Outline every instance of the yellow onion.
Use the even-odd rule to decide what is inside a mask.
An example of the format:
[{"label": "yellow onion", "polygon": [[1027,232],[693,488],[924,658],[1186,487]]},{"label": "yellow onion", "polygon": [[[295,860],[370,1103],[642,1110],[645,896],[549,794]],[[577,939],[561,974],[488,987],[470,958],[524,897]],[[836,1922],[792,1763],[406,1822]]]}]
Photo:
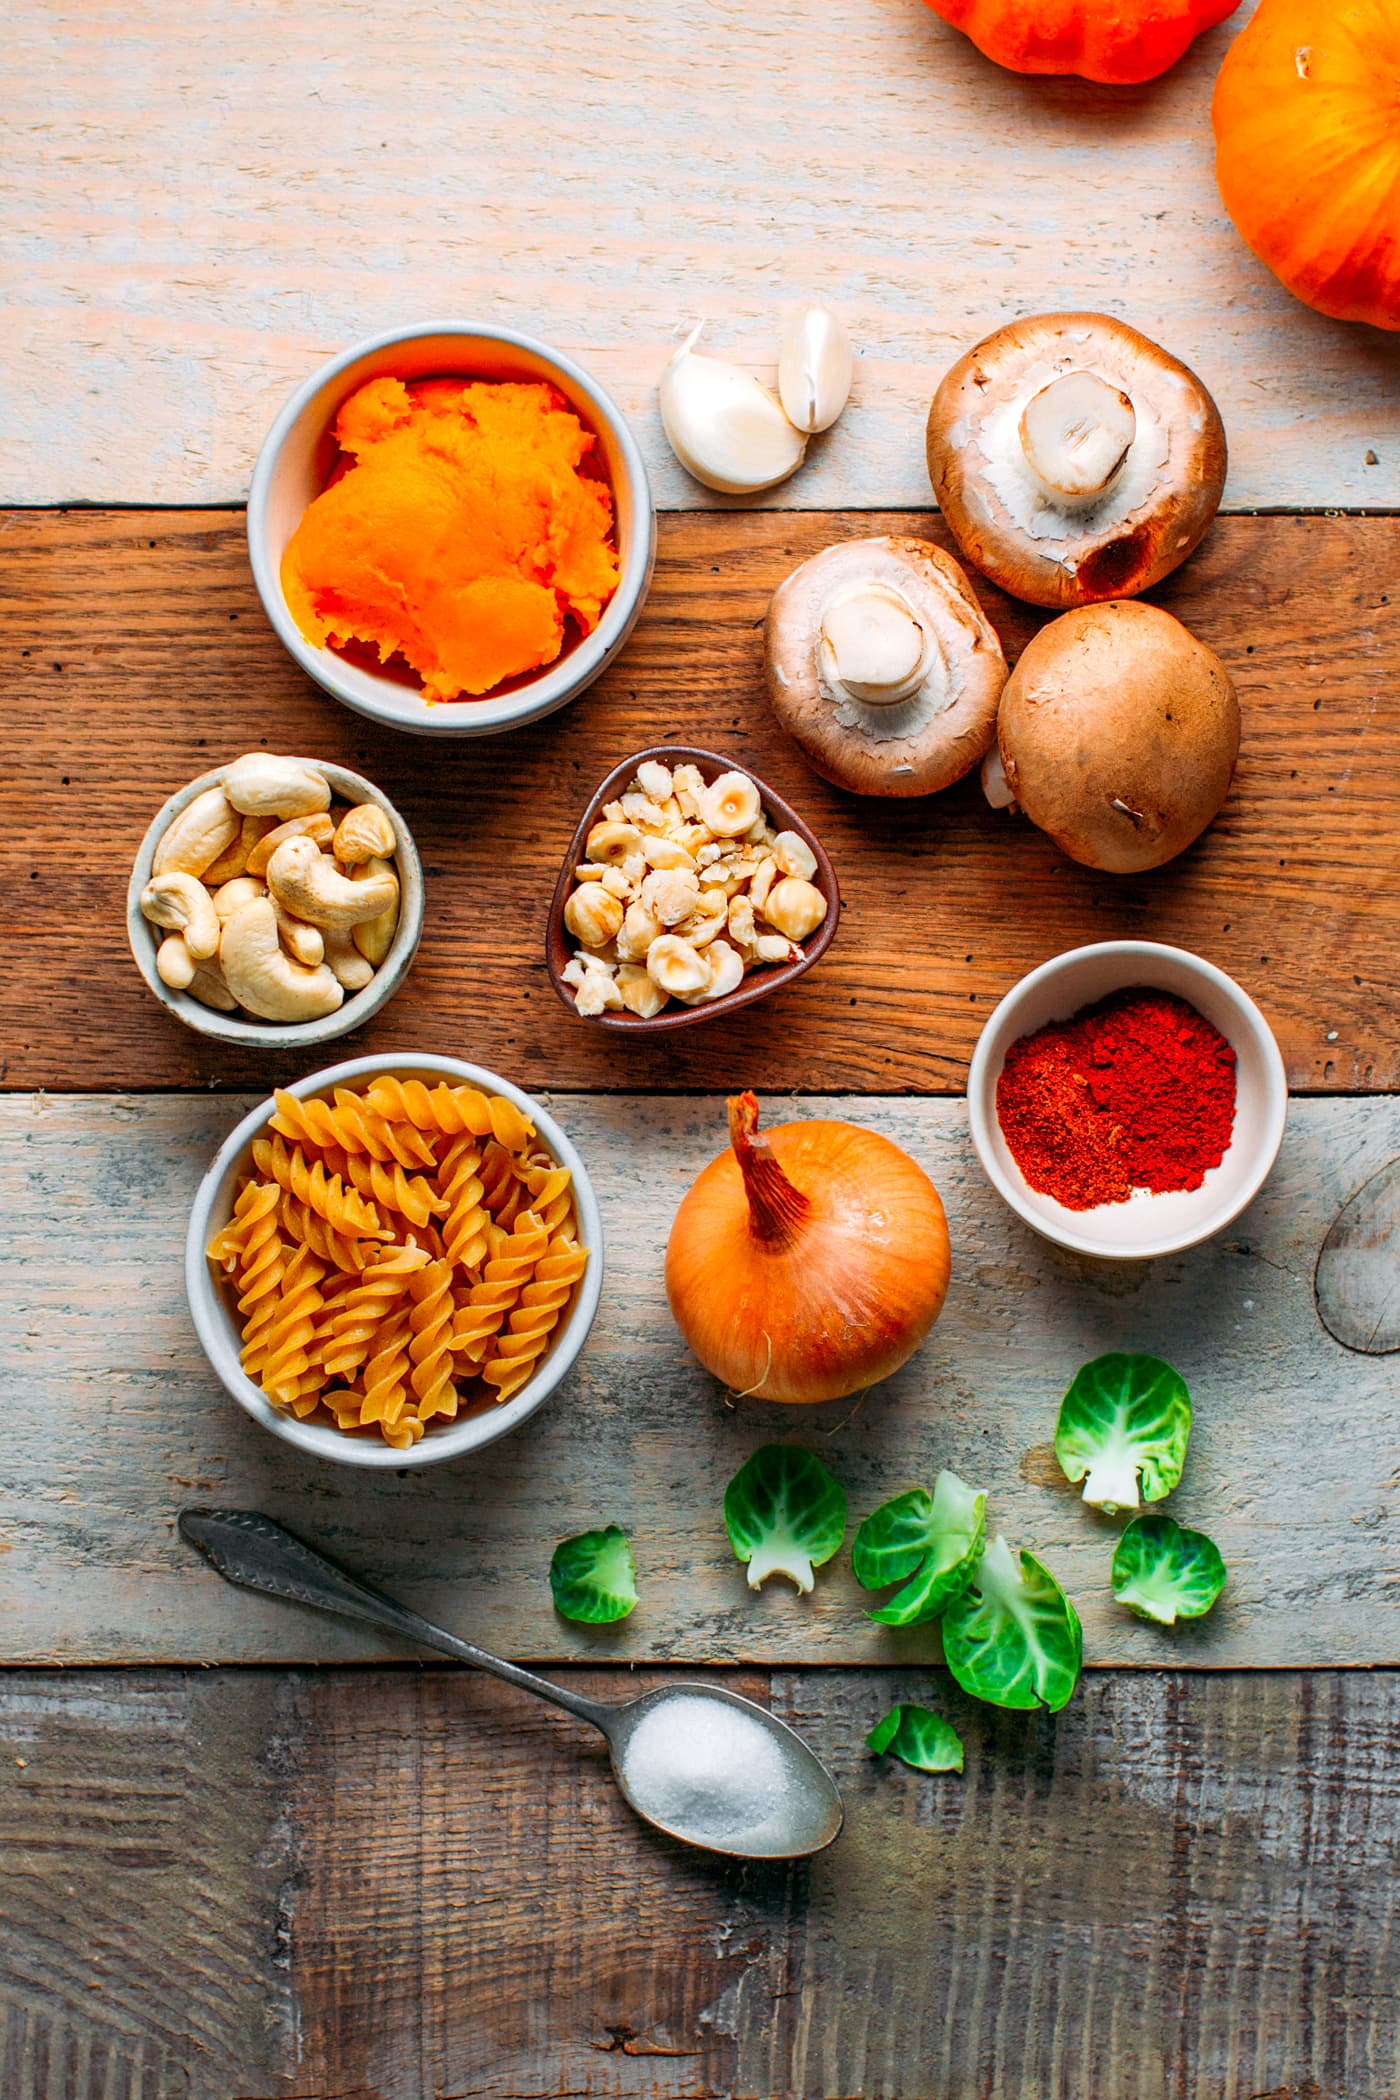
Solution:
[{"label": "yellow onion", "polygon": [[672,1312],[689,1347],[707,1369],[738,1393],[788,1403],[814,1403],[850,1395],[891,1375],[908,1360],[930,1331],[944,1303],[950,1268],[948,1232],[942,1202],[922,1168],[887,1138],[852,1124],[824,1119],[785,1124],[758,1135],[758,1101],[748,1091],[728,1101],[731,1148],[705,1168],[680,1205],[669,1239],[664,1273]]}]

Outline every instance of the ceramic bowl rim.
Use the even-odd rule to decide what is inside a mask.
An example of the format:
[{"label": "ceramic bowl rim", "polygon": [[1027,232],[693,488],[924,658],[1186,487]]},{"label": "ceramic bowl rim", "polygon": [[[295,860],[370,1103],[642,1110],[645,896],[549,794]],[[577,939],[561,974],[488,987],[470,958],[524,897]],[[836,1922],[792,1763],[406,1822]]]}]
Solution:
[{"label": "ceramic bowl rim", "polygon": [[[1255,1198],[1274,1167],[1284,1134],[1288,1101],[1287,1072],[1275,1037],[1261,1010],[1237,982],[1215,964],[1189,950],[1158,942],[1129,939],[1084,944],[1061,952],[1030,971],[1008,990],[983,1024],[968,1072],[967,1101],[972,1142],[985,1175],[1014,1212],[1038,1234],[1070,1251],[1113,1262],[1141,1262],[1181,1253],[1214,1237],[1234,1221]],[[1211,986],[1227,1003],[1258,1050],[1264,1070],[1264,1129],[1254,1162],[1237,1192],[1201,1223],[1127,1250],[1106,1246],[1034,1210],[1002,1170],[993,1143],[995,1112],[994,1088],[1005,1053],[992,1050],[1000,1025],[1073,963],[1099,958],[1146,966],[1135,977],[1128,968],[1120,980],[1122,987],[1151,981],[1150,963],[1165,957]]]},{"label": "ceramic bowl rim", "polygon": [[[669,743],[645,747],[615,766],[590,798],[562,862],[549,908],[545,938],[546,960],[551,985],[571,1017],[589,1027],[598,1025],[624,1035],[657,1034],[722,1018],[798,981],[821,960],[835,937],[841,914],[840,887],[830,857],[818,834],[797,809],[748,766],[708,749]],[[749,972],[735,991],[698,1007],[673,1006],[652,1017],[612,1012],[596,1016],[579,1016],[572,990],[563,982],[561,973],[574,948],[564,928],[563,913],[586,838],[603,804],[620,793],[640,765],[654,760],[672,766],[689,762],[717,772],[740,771],[757,786],[763,806],[783,817],[779,828],[796,830],[816,856],[818,885],[828,900],[828,911],[822,924],[808,940],[802,959]]]},{"label": "ceramic bowl rim", "polygon": [[305,1421],[275,1407],[240,1367],[237,1328],[206,1257],[215,1213],[253,1138],[264,1131],[275,1106],[270,1096],[244,1115],[219,1147],[196,1192],[186,1233],[184,1263],[186,1295],[194,1328],[208,1362],[228,1394],[256,1424],[309,1455],[352,1467],[372,1469],[416,1469],[456,1459],[496,1442],[532,1417],[569,1374],[587,1339],[600,1304],[605,1256],[603,1222],[596,1195],[580,1154],[554,1117],[523,1089],[486,1068],[448,1056],[403,1052],[373,1054],[337,1063],[290,1085],[287,1090],[302,1099],[376,1075],[440,1078],[504,1095],[529,1116],[554,1159],[571,1170],[580,1235],[588,1249],[588,1262],[569,1313],[535,1375],[516,1395],[500,1406],[427,1431],[407,1452]]},{"label": "ceramic bowl rim", "polygon": [[[655,556],[657,516],[642,449],[610,393],[573,358],[526,332],[483,321],[441,318],[378,331],[326,359],[298,385],[276,415],[259,449],[250,484],[246,524],[252,574],[265,615],[290,655],[324,691],[359,714],[404,732],[441,737],[493,735],[541,719],[564,705],[593,683],[627,640],[647,598]],[[544,362],[588,402],[595,430],[605,426],[620,459],[634,516],[618,583],[595,629],[537,677],[502,697],[428,705],[409,687],[384,678],[383,698],[371,697],[344,675],[333,652],[309,644],[290,613],[268,545],[268,506],[277,468],[289,436],[325,389],[358,364],[397,346],[435,337],[498,344]]]},{"label": "ceramic bowl rim", "polygon": [[167,827],[201,792],[221,784],[232,759],[206,772],[169,796],[148,827],[136,854],[127,894],[127,932],[132,955],[147,986],[167,1010],[196,1033],[218,1041],[279,1051],[313,1048],[340,1037],[367,1023],[394,995],[409,970],[421,939],[425,909],[425,886],[420,856],[408,825],[386,793],[362,775],[332,760],[299,757],[296,761],[323,773],[341,800],[348,791],[354,801],[372,801],[389,816],[397,835],[396,859],[400,882],[400,919],[389,952],[368,985],[347,997],[336,1011],[315,1021],[285,1024],[243,1018],[220,1011],[165,985],[156,972],[154,930],[140,912],[140,895],[149,877],[155,850]]}]

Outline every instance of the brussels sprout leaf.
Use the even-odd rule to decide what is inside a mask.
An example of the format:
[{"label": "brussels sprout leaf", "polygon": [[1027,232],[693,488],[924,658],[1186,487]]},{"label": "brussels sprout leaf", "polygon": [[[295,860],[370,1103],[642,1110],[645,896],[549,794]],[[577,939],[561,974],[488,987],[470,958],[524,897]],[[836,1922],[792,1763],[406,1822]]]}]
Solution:
[{"label": "brussels sprout leaf", "polygon": [[912,1576],[888,1603],[866,1615],[877,1623],[900,1626],[923,1623],[938,1617],[951,1598],[965,1589],[983,1552],[986,1495],[971,1489],[950,1471],[939,1473],[932,1496],[918,1488],[887,1501],[862,1523],[853,1542],[853,1566],[857,1581],[869,1590]]},{"label": "brussels sprout leaf", "polygon": [[1060,1407],[1054,1445],[1056,1458],[1069,1481],[1084,1481],[1083,1500],[1107,1511],[1138,1508],[1141,1500],[1160,1501],[1177,1485],[1183,1469],[1192,1419],[1189,1392],[1179,1375],[1163,1361],[1147,1355],[1106,1354],[1083,1366],[1072,1382]]},{"label": "brussels sprout leaf", "polygon": [[758,1589],[771,1574],[782,1573],[803,1593],[813,1590],[815,1569],[831,1559],[842,1545],[848,1520],[845,1491],[815,1456],[797,1446],[770,1444],[755,1451],[729,1482],[724,1495],[724,1521],[735,1556],[746,1564],[749,1588]]},{"label": "brussels sprout leaf", "polygon": [[1111,1578],[1114,1596],[1136,1615],[1172,1626],[1178,1618],[1201,1618],[1212,1608],[1226,1581],[1227,1571],[1218,1549],[1204,1533],[1182,1528],[1162,1512],[1140,1515],[1125,1528],[1114,1553]]},{"label": "brussels sprout leaf", "polygon": [[552,1557],[549,1574],[555,1609],[567,1619],[589,1623],[607,1623],[627,1617],[637,1602],[634,1561],[628,1537],[616,1524],[560,1541]]},{"label": "brussels sprout leaf", "polygon": [[963,1744],[950,1724],[920,1705],[895,1705],[866,1739],[867,1747],[877,1754],[889,1753],[913,1768],[929,1772],[964,1771]]},{"label": "brussels sprout leaf", "polygon": [[1000,1535],[986,1551],[967,1590],[948,1605],[942,1627],[945,1658],[956,1681],[971,1695],[994,1705],[1023,1709],[1064,1707],[1076,1686],[1082,1658],[1082,1632],[1075,1609],[1046,1568],[1025,1550],[1017,1561]]}]

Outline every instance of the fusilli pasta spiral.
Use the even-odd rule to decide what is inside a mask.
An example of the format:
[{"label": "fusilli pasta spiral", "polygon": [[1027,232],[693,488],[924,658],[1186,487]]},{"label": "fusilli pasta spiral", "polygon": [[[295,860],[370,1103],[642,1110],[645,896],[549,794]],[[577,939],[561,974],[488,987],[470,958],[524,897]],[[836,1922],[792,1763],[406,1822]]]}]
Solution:
[{"label": "fusilli pasta spiral", "polygon": [[243,1367],[277,1406],[351,1434],[372,1433],[397,1450],[408,1451],[433,1423],[513,1397],[532,1378],[588,1265],[588,1251],[578,1245],[571,1176],[536,1142],[532,1123],[513,1103],[471,1088],[381,1076],[362,1094],[339,1088],[331,1102],[278,1090],[267,1132],[252,1142],[252,1174],[239,1189],[230,1220],[210,1242],[209,1259],[226,1277],[240,1318]]},{"label": "fusilli pasta spiral", "polygon": [[515,1105],[501,1096],[490,1096],[472,1087],[441,1084],[431,1088],[419,1080],[401,1080],[385,1074],[372,1082],[367,1097],[373,1110],[396,1123],[402,1120],[422,1131],[431,1130],[453,1135],[468,1133],[478,1138],[493,1136],[511,1151],[521,1151],[533,1134],[533,1125]]},{"label": "fusilli pasta spiral", "polygon": [[329,1174],[322,1159],[309,1160],[300,1145],[290,1149],[280,1135],[270,1139],[254,1139],[252,1151],[260,1175],[279,1184],[324,1219],[332,1230],[347,1236],[384,1237],[378,1211],[355,1191],[347,1188],[339,1176]]}]

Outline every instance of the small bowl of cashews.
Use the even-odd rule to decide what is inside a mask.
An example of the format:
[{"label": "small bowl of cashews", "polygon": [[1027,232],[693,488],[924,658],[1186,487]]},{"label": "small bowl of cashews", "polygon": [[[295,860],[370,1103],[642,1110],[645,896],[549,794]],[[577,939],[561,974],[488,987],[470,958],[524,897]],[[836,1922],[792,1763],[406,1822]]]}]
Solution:
[{"label": "small bowl of cashews", "polygon": [[219,1041],[287,1049],[311,1047],[339,1037],[363,1024],[393,995],[413,959],[422,929],[424,898],[421,863],[404,820],[380,791],[358,774],[332,763],[257,750],[201,776],[170,797],[149,828],[135,862],[128,893],[128,934],[134,958],[150,990],[185,1026]]},{"label": "small bowl of cashews", "polygon": [[817,963],[835,936],[841,907],[834,869],[820,841],[789,804],[757,776],[713,752],[669,745],[649,748],[623,761],[604,779],[577,828],[553,895],[547,930],[547,961],[555,992],[574,1014],[622,1032],[670,1030],[727,1014],[793,982]]}]

